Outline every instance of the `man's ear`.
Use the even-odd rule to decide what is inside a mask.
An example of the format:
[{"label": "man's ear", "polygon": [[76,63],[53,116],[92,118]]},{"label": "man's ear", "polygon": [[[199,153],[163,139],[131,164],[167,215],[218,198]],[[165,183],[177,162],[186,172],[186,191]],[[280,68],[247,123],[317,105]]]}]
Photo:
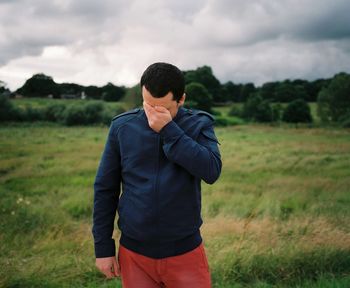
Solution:
[{"label": "man's ear", "polygon": [[186,98],[186,94],[184,93],[181,98],[180,98],[178,102],[179,104],[179,106],[183,106]]}]

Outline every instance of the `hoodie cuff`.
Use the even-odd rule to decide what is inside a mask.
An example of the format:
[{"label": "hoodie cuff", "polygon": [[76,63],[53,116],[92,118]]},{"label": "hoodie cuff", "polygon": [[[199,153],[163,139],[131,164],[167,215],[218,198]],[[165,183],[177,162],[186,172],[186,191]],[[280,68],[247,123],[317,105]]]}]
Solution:
[{"label": "hoodie cuff", "polygon": [[168,142],[175,140],[180,137],[184,134],[184,131],[173,121],[171,121],[165,125],[159,132],[165,143]]},{"label": "hoodie cuff", "polygon": [[115,256],[115,243],[114,239],[109,239],[111,240],[107,242],[109,243],[97,244],[96,243],[94,247],[95,249],[95,254],[96,258],[112,257]]}]

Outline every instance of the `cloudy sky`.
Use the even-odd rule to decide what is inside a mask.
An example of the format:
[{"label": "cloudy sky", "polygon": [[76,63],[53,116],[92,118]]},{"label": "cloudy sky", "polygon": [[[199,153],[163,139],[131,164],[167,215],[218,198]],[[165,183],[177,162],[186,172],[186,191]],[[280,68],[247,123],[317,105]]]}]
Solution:
[{"label": "cloudy sky", "polygon": [[144,69],[151,63],[161,61],[173,63],[183,70],[189,70],[208,64],[222,83],[231,80],[237,83],[254,82],[257,86],[268,81],[301,78],[312,80],[322,77],[330,77],[341,71],[350,72],[350,0],[252,0],[248,1],[228,0],[134,0],[49,0],[0,0],[0,79],[8,84],[9,88],[13,90],[19,87],[34,74],[42,72],[53,77],[56,82],[73,82],[85,85],[103,85],[109,82],[119,85],[131,86],[137,83]]}]

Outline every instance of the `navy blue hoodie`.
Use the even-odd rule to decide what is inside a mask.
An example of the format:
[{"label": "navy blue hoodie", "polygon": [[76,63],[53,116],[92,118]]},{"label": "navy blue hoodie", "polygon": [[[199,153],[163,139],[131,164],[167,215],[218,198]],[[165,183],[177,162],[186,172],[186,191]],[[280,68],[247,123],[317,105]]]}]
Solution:
[{"label": "navy blue hoodie", "polygon": [[94,187],[93,232],[96,258],[115,256],[115,243],[112,237],[116,212],[118,211],[118,226],[121,232],[120,243],[127,248],[142,255],[154,258],[161,258],[183,254],[197,247],[202,241],[199,229],[202,223],[201,212],[201,180],[212,185],[220,176],[222,164],[217,139],[214,132],[214,118],[207,112],[180,107],[175,117],[157,133],[150,128],[144,110],[139,108],[121,114],[112,119],[107,139],[95,180]]}]

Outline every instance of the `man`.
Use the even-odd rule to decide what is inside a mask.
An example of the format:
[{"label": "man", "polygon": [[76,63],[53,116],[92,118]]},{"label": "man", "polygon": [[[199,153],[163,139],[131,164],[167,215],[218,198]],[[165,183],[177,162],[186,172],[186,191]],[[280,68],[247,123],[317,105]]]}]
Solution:
[{"label": "man", "polygon": [[[199,229],[202,223],[201,214],[201,179],[210,184],[217,180],[221,172],[222,162],[213,126],[214,118],[204,111],[184,109],[185,96],[184,89],[185,83],[183,73],[176,67],[167,63],[154,63],[147,68],[141,78],[143,109],[139,108],[123,113],[113,118],[104,150],[94,184],[93,232],[95,248],[96,266],[108,278],[116,277],[121,275],[123,287],[127,288],[170,287],[178,288],[185,287],[210,287],[210,273]],[[112,236],[116,209],[119,215],[118,226],[121,232],[117,261],[115,255],[115,244]],[[120,183],[123,187],[120,197]]]}]

